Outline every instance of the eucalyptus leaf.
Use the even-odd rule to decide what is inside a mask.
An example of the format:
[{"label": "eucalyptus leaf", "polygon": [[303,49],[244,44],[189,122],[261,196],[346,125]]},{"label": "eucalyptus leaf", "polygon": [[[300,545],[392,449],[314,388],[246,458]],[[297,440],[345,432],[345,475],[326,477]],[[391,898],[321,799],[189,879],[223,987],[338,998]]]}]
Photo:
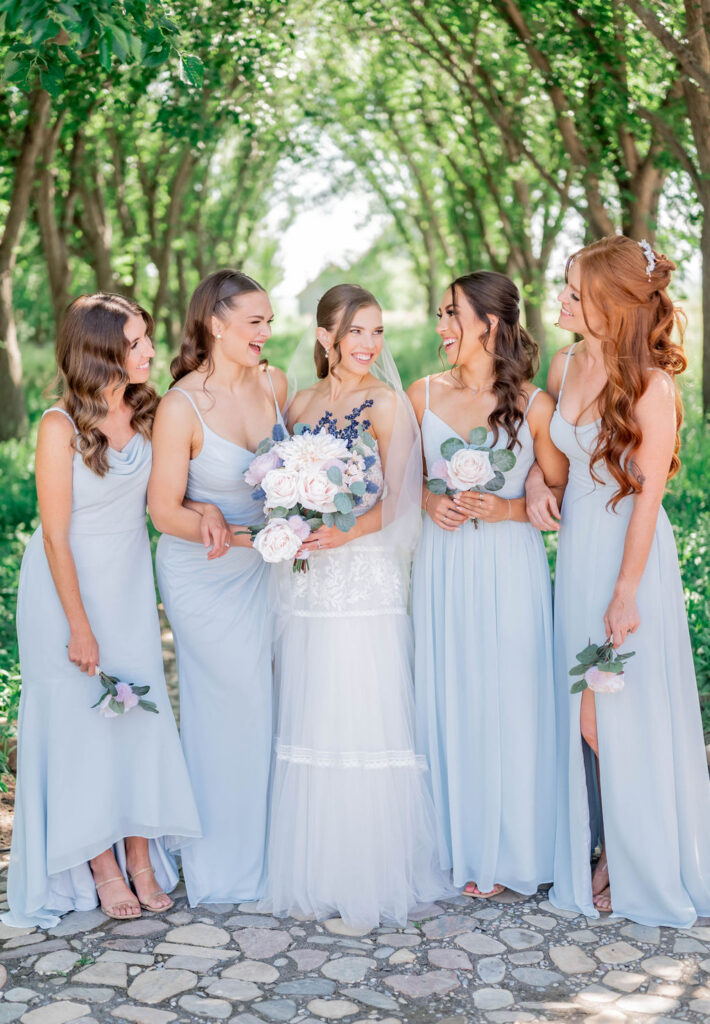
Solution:
[{"label": "eucalyptus leaf", "polygon": [[152,702],[141,699],[139,702],[139,706],[145,710],[154,713],[158,714],[159,712],[157,706]]},{"label": "eucalyptus leaf", "polygon": [[306,519],[307,524],[310,528],[313,531],[317,529],[323,525],[323,517],[319,516],[311,516]]},{"label": "eucalyptus leaf", "polygon": [[335,526],[342,532],[347,532],[355,526],[356,520],[354,513],[350,512],[347,513],[335,512]]},{"label": "eucalyptus leaf", "polygon": [[110,709],[118,714],[124,714],[125,710],[124,704],[112,698],[108,705]]},{"label": "eucalyptus leaf", "polygon": [[308,424],[301,422],[297,422],[293,428],[293,433],[296,435],[300,435],[304,433],[304,431],[311,429]]},{"label": "eucalyptus leaf", "polygon": [[141,697],[148,693],[150,689],[150,685],[134,686],[133,687],[133,691],[137,696]]},{"label": "eucalyptus leaf", "polygon": [[502,473],[501,473],[496,470],[494,477],[485,484],[485,491],[494,492],[502,489],[505,483],[505,479]]},{"label": "eucalyptus leaf", "polygon": [[290,510],[282,506],[278,506],[271,510],[269,514],[270,518],[286,518]]},{"label": "eucalyptus leaf", "polygon": [[459,438],[452,437],[447,439],[441,444],[440,449],[441,455],[448,460],[458,451],[466,447],[463,441]]},{"label": "eucalyptus leaf", "polygon": [[598,649],[596,645],[591,644],[582,651],[577,654],[577,660],[584,665],[591,665],[596,662],[598,655]]},{"label": "eucalyptus leaf", "polygon": [[264,439],[258,445],[255,452],[255,457],[266,453],[271,450],[272,444],[270,439]]},{"label": "eucalyptus leaf", "polygon": [[336,517],[336,526],[337,524],[337,513],[346,515],[353,509],[353,498],[348,494],[343,492],[339,492],[335,495],[333,500],[337,510]]},{"label": "eucalyptus leaf", "polygon": [[359,435],[360,439],[368,448],[373,449],[375,448],[375,440],[372,436],[367,430],[360,426],[359,431]]},{"label": "eucalyptus leaf", "polygon": [[579,680],[573,684],[570,688],[570,694],[574,694],[579,693],[585,690],[588,685],[585,680]]},{"label": "eucalyptus leaf", "polygon": [[581,664],[573,666],[573,668],[569,670],[569,676],[582,676],[588,671],[589,667],[588,665]]},{"label": "eucalyptus leaf", "polygon": [[489,459],[494,468],[504,473],[512,469],[515,465],[517,460],[515,454],[511,451],[507,449],[497,449],[490,452]]},{"label": "eucalyptus leaf", "polygon": [[431,478],[426,481],[426,485],[429,491],[435,494],[442,494],[446,493],[447,487],[446,483],[443,479],[437,478]]},{"label": "eucalyptus leaf", "polygon": [[469,435],[469,442],[471,446],[479,447],[485,444],[487,439],[488,433],[485,427],[482,426],[471,429]]},{"label": "eucalyptus leaf", "polygon": [[350,484],[350,489],[351,493],[361,498],[366,492],[366,485],[365,481],[357,480]]},{"label": "eucalyptus leaf", "polygon": [[339,486],[342,484],[342,473],[340,469],[336,466],[330,466],[327,471],[327,476],[330,481],[335,484]]},{"label": "eucalyptus leaf", "polygon": [[332,527],[335,523],[335,513],[325,512],[322,517],[323,525],[327,527]]}]

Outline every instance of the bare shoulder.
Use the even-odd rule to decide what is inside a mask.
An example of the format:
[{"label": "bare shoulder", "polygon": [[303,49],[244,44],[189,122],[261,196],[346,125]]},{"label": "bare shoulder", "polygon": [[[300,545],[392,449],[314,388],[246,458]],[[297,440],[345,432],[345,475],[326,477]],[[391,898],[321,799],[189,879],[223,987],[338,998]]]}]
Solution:
[{"label": "bare shoulder", "polygon": [[547,379],[547,391],[555,397],[558,395],[560,388],[568,355],[575,345],[571,344],[559,349],[553,356],[549,367]]},{"label": "bare shoulder", "polygon": [[641,417],[651,417],[666,409],[675,409],[676,391],[675,383],[672,377],[664,371],[656,370],[648,370],[645,377],[646,388],[636,404],[636,412]]},{"label": "bare shoulder", "polygon": [[418,420],[421,422],[426,402],[426,378],[420,378],[412,383],[407,391],[407,395],[412,404]]},{"label": "bare shoulder", "polygon": [[76,432],[74,425],[59,403],[46,411],[51,415],[45,414],[41,419],[38,431],[38,443],[47,446],[58,449],[66,447],[71,448],[73,439]]},{"label": "bare shoulder", "polygon": [[541,389],[535,394],[535,386],[531,385],[528,392],[528,400],[534,393],[534,398],[529,407],[527,419],[534,433],[538,427],[549,423],[554,412],[555,408],[555,401],[551,395],[546,391]]},{"label": "bare shoulder", "polygon": [[285,372],[276,366],[264,364],[264,371],[268,373],[271,379],[279,406],[283,408],[286,401],[288,390],[288,381]]},{"label": "bare shoulder", "polygon": [[[172,431],[185,432],[186,425],[191,430],[198,421],[197,413],[186,396],[180,392],[181,390],[170,389],[162,397],[159,402],[155,417],[154,430],[159,430],[164,427]],[[185,391],[191,390],[185,387]]]}]

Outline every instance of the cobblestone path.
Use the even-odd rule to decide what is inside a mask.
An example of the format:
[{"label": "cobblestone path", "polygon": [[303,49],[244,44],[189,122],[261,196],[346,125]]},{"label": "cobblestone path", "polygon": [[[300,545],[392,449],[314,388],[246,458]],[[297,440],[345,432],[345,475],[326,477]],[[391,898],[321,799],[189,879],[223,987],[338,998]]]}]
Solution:
[{"label": "cobblestone path", "polygon": [[171,912],[122,923],[109,920],[98,910],[69,914],[50,932],[15,930],[0,926],[0,1023],[18,1020],[23,1024],[51,1024],[129,1021],[156,1024],[210,1020],[244,1024],[316,1022],[446,1024],[582,1021],[592,1024],[707,1020],[710,1016],[710,919],[687,931],[642,927],[623,920],[590,920],[552,909],[543,891],[526,900],[509,893],[485,903],[460,897],[428,907],[404,929],[381,928],[368,934],[352,934],[339,919],[316,923],[256,914],[251,904],[188,907],[181,887]]}]

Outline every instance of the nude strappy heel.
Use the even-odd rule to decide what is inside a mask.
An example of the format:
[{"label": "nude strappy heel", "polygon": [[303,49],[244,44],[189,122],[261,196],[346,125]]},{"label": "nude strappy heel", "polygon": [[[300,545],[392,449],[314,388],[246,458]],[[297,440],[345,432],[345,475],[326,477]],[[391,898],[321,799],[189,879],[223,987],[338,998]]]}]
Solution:
[{"label": "nude strappy heel", "polygon": [[[139,908],[135,913],[123,914],[115,913],[116,908],[123,906],[132,906],[128,899],[120,900],[108,906],[104,905],[99,896],[101,911],[108,917],[119,920],[131,920],[141,917],[141,912]],[[102,888],[111,883],[118,881],[125,882],[124,876],[120,875],[105,880],[99,883],[95,883],[95,888],[98,895]]]},{"label": "nude strappy heel", "polygon": [[[174,902],[160,887],[147,898],[151,900],[158,896],[164,896],[170,901],[166,904],[158,907],[149,905],[151,904],[141,901],[136,892],[136,895],[141,907],[149,912],[158,913],[166,912],[174,906]],[[153,871],[152,864],[128,876],[132,883],[137,876],[148,871]]]}]

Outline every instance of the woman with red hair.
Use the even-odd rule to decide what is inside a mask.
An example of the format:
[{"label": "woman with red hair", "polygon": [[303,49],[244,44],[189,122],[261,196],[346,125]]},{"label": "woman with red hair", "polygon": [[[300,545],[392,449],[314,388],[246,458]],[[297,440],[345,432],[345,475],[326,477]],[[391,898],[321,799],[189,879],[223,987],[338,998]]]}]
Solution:
[{"label": "woman with red hair", "polygon": [[[609,910],[643,924],[683,927],[710,913],[710,791],[694,670],[676,550],[671,526],[661,503],[666,482],[678,469],[679,430],[682,410],[675,377],[687,367],[682,348],[671,336],[680,319],[666,291],[675,264],[645,243],[613,235],[584,248],[568,259],[559,324],[583,339],[555,355],[547,385],[557,403],[551,426],[551,438],[570,461],[569,480],[562,505],[555,592],[555,673],[557,682],[559,773],[557,832],[552,903],[594,917]],[[625,664],[625,685],[615,693],[592,689],[570,695],[570,669],[589,642],[599,644],[608,637],[620,653],[636,652]],[[555,527],[556,501],[538,479],[529,487],[528,510],[531,521],[541,528]],[[592,876],[589,857],[599,841],[603,851]]]}]

